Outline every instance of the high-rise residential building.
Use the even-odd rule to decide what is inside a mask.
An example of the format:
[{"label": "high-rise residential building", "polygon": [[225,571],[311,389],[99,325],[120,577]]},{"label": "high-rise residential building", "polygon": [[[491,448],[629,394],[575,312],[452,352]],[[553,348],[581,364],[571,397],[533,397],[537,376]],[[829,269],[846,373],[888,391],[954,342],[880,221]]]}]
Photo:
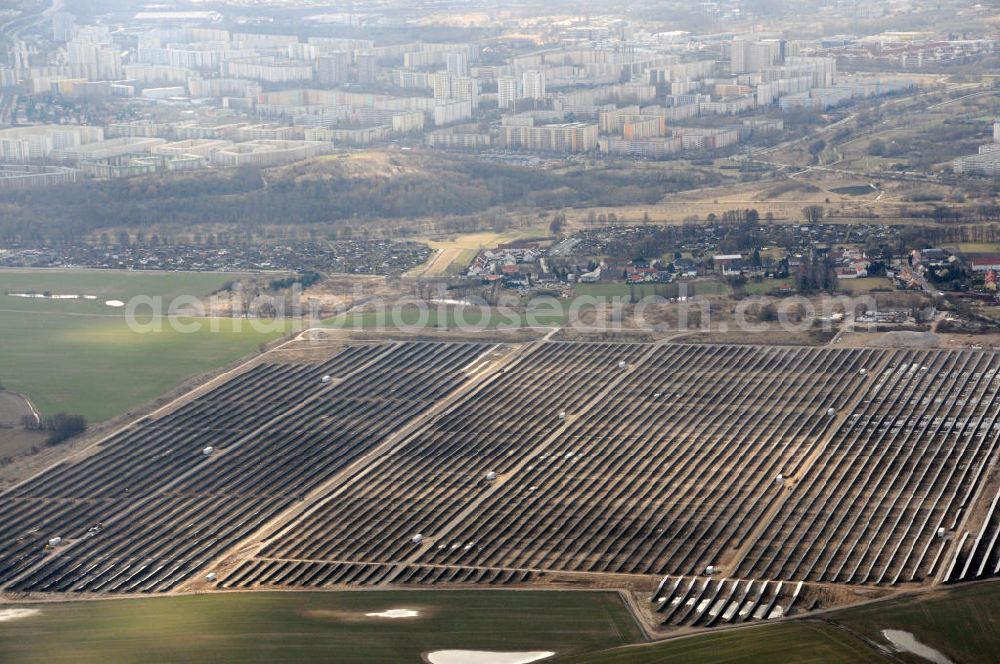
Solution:
[{"label": "high-rise residential building", "polygon": [[468,62],[468,57],[466,53],[459,53],[448,53],[446,56],[446,62],[447,72],[453,76],[465,77],[469,75]]},{"label": "high-rise residential building", "polygon": [[374,83],[376,80],[377,66],[377,55],[373,53],[359,52],[356,57],[357,73],[357,79],[359,83]]},{"label": "high-rise residential building", "polygon": [[318,54],[316,47],[310,44],[294,42],[287,45],[286,50],[287,58],[295,60],[299,60],[316,61]]},{"label": "high-rise residential building", "polygon": [[479,108],[479,81],[469,77],[458,77],[442,72],[428,75],[428,80],[433,90],[433,96],[436,101],[459,100],[470,101],[473,109]]},{"label": "high-rise residential building", "polygon": [[403,88],[425,88],[432,87],[431,82],[432,75],[425,72],[415,72],[404,69],[396,69],[392,70],[392,82],[398,87]]},{"label": "high-rise residential building", "polygon": [[550,152],[585,152],[598,148],[598,125],[576,122],[535,126],[531,123],[519,124],[502,124],[501,129],[501,137],[505,147]]},{"label": "high-rise residential building", "polygon": [[468,77],[451,77],[450,83],[451,93],[451,99],[467,100],[471,102],[473,110],[477,109],[479,105],[479,99],[480,89],[478,80]]},{"label": "high-rise residential building", "polygon": [[88,75],[93,78],[108,80],[113,80],[121,77],[121,56],[119,50],[109,43],[102,43],[77,39],[67,43],[67,64],[87,67]]},{"label": "high-rise residential building", "polygon": [[57,42],[67,42],[73,39],[76,27],[75,18],[73,14],[66,12],[58,12],[52,15],[52,21],[53,39]]},{"label": "high-rise residential building", "polygon": [[348,80],[350,57],[349,53],[342,51],[334,51],[319,57],[317,61],[317,79],[321,84],[333,86],[340,85]]},{"label": "high-rise residential building", "polygon": [[501,110],[513,110],[518,96],[518,78],[511,76],[498,77],[498,105]]},{"label": "high-rise residential building", "polygon": [[305,62],[293,61],[277,61],[273,58],[267,57],[252,57],[248,58],[236,58],[225,60],[222,65],[222,76],[237,78],[247,78],[270,83],[283,83],[297,81],[312,80],[314,72],[311,65]]},{"label": "high-rise residential building", "polygon": [[537,99],[544,99],[546,92],[546,81],[544,72],[536,70],[525,71],[522,77],[522,95],[524,98]]},{"label": "high-rise residential building", "polygon": [[738,39],[732,42],[730,56],[731,72],[735,74],[757,72],[766,67],[777,64],[782,61],[782,42],[777,40],[749,41]]},{"label": "high-rise residential building", "polygon": [[54,151],[71,149],[86,144],[93,144],[104,140],[104,129],[100,127],[72,125],[37,125],[0,130],[0,160],[7,161],[23,162],[50,158]]},{"label": "high-rise residential building", "polygon": [[[837,59],[832,57],[813,57],[791,56],[786,58],[783,69],[790,70],[797,70],[808,73],[812,78],[814,87],[829,87],[835,85],[837,81]],[[786,78],[787,74],[779,77]]]},{"label": "high-rise residential building", "polygon": [[433,91],[433,95],[434,99],[439,101],[452,99],[451,86],[451,81],[452,77],[449,74],[442,72],[429,75],[429,82]]},{"label": "high-rise residential building", "polygon": [[434,125],[441,126],[470,119],[472,116],[472,104],[467,100],[446,100],[437,102],[433,109],[432,113]]}]

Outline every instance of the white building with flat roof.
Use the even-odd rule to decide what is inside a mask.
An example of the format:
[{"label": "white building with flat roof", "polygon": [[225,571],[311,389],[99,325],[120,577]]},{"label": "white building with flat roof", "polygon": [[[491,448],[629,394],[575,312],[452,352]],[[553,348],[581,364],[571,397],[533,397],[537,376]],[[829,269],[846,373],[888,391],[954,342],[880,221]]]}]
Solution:
[{"label": "white building with flat roof", "polygon": [[522,76],[522,95],[524,98],[537,99],[543,99],[546,94],[546,79],[545,72],[537,70],[528,70]]},{"label": "white building with flat roof", "polygon": [[125,155],[149,153],[153,147],[165,143],[166,139],[158,138],[132,137],[122,137],[94,143],[54,150],[51,155],[54,160],[69,162],[96,161]]},{"label": "white building with flat roof", "polygon": [[223,167],[237,167],[242,166],[267,167],[295,162],[311,158],[321,154],[327,154],[336,150],[332,143],[321,141],[279,141],[264,140],[236,144],[214,151],[211,156],[212,164]]},{"label": "white building with flat roof", "polygon": [[518,98],[518,79],[513,76],[502,76],[497,79],[498,91],[498,105],[501,110],[514,110],[516,102]]},{"label": "white building with flat roof", "polygon": [[434,126],[442,126],[470,119],[472,118],[472,102],[469,100],[445,100],[437,103],[433,108],[432,114]]},{"label": "white building with flat roof", "polygon": [[25,162],[48,159],[55,151],[75,148],[83,145],[97,143],[104,140],[104,128],[79,125],[39,125],[0,130],[0,161],[9,162]]}]

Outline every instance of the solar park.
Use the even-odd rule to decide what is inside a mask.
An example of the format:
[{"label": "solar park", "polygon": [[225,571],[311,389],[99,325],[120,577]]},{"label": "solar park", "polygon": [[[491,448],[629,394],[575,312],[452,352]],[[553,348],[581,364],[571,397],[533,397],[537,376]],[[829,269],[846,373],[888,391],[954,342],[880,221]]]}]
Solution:
[{"label": "solar park", "polygon": [[343,341],[304,341],[267,353],[231,377],[203,386],[0,495],[0,590],[26,597],[307,589],[458,588],[616,589],[633,593],[652,626],[703,628],[780,618],[903,590],[1000,574],[1000,479],[997,475],[1000,356],[992,352],[702,344],[577,342]]}]

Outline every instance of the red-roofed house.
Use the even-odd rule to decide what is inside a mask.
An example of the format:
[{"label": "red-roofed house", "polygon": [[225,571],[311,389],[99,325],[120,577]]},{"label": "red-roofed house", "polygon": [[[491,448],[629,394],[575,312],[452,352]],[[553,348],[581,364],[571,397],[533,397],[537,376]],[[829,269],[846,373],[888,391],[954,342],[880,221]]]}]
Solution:
[{"label": "red-roofed house", "polygon": [[974,271],[981,272],[987,272],[991,270],[996,271],[1000,271],[1000,255],[989,255],[987,256],[979,256],[971,258],[971,263]]}]

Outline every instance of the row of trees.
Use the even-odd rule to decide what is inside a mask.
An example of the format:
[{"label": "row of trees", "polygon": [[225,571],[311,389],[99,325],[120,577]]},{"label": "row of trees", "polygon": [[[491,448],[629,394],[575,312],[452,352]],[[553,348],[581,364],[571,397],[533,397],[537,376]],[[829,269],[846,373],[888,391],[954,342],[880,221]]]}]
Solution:
[{"label": "row of trees", "polygon": [[49,435],[46,441],[46,445],[56,445],[63,442],[76,435],[85,431],[88,425],[84,416],[61,412],[53,416],[44,419],[40,422],[31,416],[26,416],[22,419],[22,423],[25,428],[31,430],[41,430],[48,431]]},{"label": "row of trees", "polygon": [[[106,228],[145,229],[155,224],[178,229],[215,224],[241,229],[270,225],[321,224],[364,220],[476,215],[498,205],[516,209],[653,204],[665,194],[716,183],[717,176],[699,172],[584,170],[556,173],[491,163],[466,157],[428,158],[414,163],[402,163],[399,174],[384,178],[376,171],[359,175],[348,170],[325,170],[314,177],[309,166],[269,174],[266,187],[258,171],[247,169],[157,176],[120,181],[83,183],[37,191],[19,191],[0,196],[0,241],[78,242]],[[323,161],[316,168],[331,168]]]},{"label": "row of trees", "polygon": [[828,258],[805,258],[797,269],[795,275],[796,286],[800,292],[807,293],[821,291],[832,291],[837,289],[838,279],[832,261]]}]

